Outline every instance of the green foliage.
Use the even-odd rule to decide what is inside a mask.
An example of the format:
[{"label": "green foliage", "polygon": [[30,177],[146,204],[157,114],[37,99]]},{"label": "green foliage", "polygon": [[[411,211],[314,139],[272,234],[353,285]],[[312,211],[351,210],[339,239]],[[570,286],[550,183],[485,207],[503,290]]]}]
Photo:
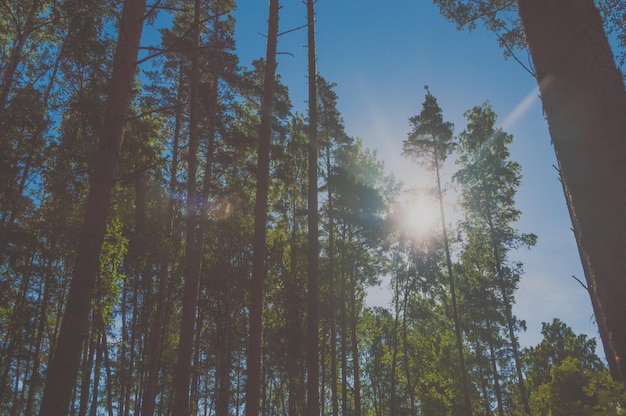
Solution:
[{"label": "green foliage", "polygon": [[403,141],[403,154],[424,165],[430,169],[440,168],[454,148],[453,127],[452,123],[443,121],[442,111],[437,102],[436,98],[432,95],[427,87],[425,87],[427,92],[425,98],[420,114],[410,118],[412,130],[409,134],[407,139]]},{"label": "green foliage", "polygon": [[544,323],[542,328],[543,340],[535,347],[530,347],[524,351],[527,368],[527,377],[533,414],[550,415],[615,415],[624,414],[624,387],[612,381],[606,368],[595,352],[595,339],[588,339],[586,335],[577,335],[564,323],[557,318],[550,323]]}]

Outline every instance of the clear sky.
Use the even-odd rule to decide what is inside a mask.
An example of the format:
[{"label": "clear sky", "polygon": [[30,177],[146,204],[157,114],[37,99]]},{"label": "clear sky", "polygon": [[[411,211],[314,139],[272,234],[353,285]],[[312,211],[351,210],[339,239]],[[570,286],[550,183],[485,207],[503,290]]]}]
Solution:
[{"label": "clear sky", "polygon": [[[522,164],[523,180],[517,195],[517,205],[523,214],[516,228],[523,232],[533,232],[539,236],[539,242],[531,251],[525,250],[511,254],[512,259],[524,261],[526,271],[516,295],[515,315],[527,322],[528,331],[519,335],[522,346],[536,345],[541,339],[541,324],[558,317],[578,332],[596,338],[597,332],[587,291],[572,277],[584,278],[561,186],[555,168],[556,163],[534,78],[513,60],[505,60],[494,35],[479,28],[473,32],[457,31],[455,25],[442,18],[429,0],[318,0],[316,4],[318,71],[326,80],[337,83],[336,89],[347,132],[350,136],[362,138],[367,147],[377,150],[388,171],[410,186],[429,179],[422,171],[401,156],[402,143],[409,131],[408,118],[420,112],[424,96],[424,85],[428,85],[441,106],[445,119],[454,123],[456,134],[465,128],[464,111],[489,100],[499,117],[498,123],[515,137],[510,157]],[[306,31],[302,30],[279,37],[278,50],[286,53],[279,56],[278,74],[289,88],[295,111],[306,113],[307,71]],[[259,0],[239,0],[236,15],[237,48],[241,66],[249,66],[253,59],[264,56],[268,2]],[[306,8],[301,0],[282,0],[280,32],[306,24]],[[369,303],[384,305],[389,301],[389,291],[384,281],[382,287],[369,292]],[[455,166],[450,162],[443,180],[450,181]],[[524,53],[519,57],[526,62],[529,58]],[[599,344],[598,354],[604,353]]]}]

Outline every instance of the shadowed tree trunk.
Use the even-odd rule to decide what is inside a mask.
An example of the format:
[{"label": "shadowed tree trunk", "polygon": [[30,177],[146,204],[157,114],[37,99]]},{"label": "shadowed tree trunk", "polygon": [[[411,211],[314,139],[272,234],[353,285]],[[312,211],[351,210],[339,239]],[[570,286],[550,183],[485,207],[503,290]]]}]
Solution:
[{"label": "shadowed tree trunk", "polygon": [[189,414],[189,402],[193,345],[199,288],[201,261],[201,250],[197,236],[197,211],[198,200],[196,191],[198,140],[198,120],[199,98],[198,88],[199,68],[200,20],[200,0],[194,0],[193,45],[190,84],[190,102],[187,187],[185,270],[178,353],[178,358],[175,376],[174,415],[183,416]]},{"label": "shadowed tree trunk", "polygon": [[267,47],[261,110],[261,122],[259,130],[256,196],[254,211],[254,229],[252,271],[250,293],[250,306],[249,341],[247,361],[246,400],[245,412],[246,416],[258,416],[260,409],[262,378],[261,366],[262,348],[262,335],[264,284],[266,273],[265,259],[266,255],[266,228],[267,222],[269,179],[270,149],[272,130],[272,114],[274,85],[276,66],[276,54],[278,30],[279,6],[279,0],[269,0],[269,13]]},{"label": "shadowed tree trunk", "polygon": [[308,107],[309,117],[308,198],[308,291],[307,376],[307,402],[306,415],[311,416],[319,416],[320,411],[319,394],[319,347],[318,343],[319,321],[319,241],[318,218],[318,142],[317,131],[318,127],[317,104],[317,82],[315,36],[315,21],[314,0],[307,0],[308,38],[308,55],[309,103]]},{"label": "shadowed tree trunk", "polygon": [[[163,334],[165,329],[167,302],[167,296],[169,285],[169,276],[170,252],[172,245],[172,233],[175,205],[174,198],[169,198],[168,203],[166,225],[164,236],[164,245],[161,254],[155,316],[150,333],[150,343],[148,347],[148,366],[146,380],[146,385],[142,402],[141,416],[152,416],[154,412],[160,364],[162,354]],[[172,150],[172,159],[170,171],[169,195],[173,195],[176,190],[177,181],[179,140],[182,121],[182,112],[179,107],[176,111]],[[182,102],[182,62],[179,67],[179,73],[177,97],[177,105]]]},{"label": "shadowed tree trunk", "polygon": [[84,221],[77,246],[76,261],[63,320],[54,355],[47,372],[47,376],[40,415],[62,415],[67,414],[80,363],[81,348],[88,334],[89,316],[94,286],[99,269],[99,260],[112,198],[115,177],[119,163],[125,124],[132,95],[132,89],[146,6],[146,0],[126,0],[123,7],[118,40],[115,52],[107,102],[104,114],[102,135],[96,157],[95,167],[90,180],[90,189],[86,207]]},{"label": "shadowed tree trunk", "polygon": [[626,164],[626,96],[622,77],[616,66],[606,37],[603,30],[601,18],[592,0],[518,0],[519,12],[533,60],[564,189],[596,319],[611,372],[614,378],[626,384],[626,316],[624,306],[626,295]]}]

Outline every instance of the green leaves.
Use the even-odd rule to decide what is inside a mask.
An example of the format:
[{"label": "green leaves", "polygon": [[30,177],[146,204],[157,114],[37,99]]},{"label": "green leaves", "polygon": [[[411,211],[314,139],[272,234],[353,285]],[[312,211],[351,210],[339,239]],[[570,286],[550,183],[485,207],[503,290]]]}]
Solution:
[{"label": "green leaves", "polygon": [[408,157],[432,170],[440,167],[454,148],[453,129],[453,124],[449,122],[444,122],[441,109],[438,104],[436,99],[430,92],[426,86],[425,88],[427,92],[420,114],[410,118],[410,122],[412,130],[409,134],[407,139],[403,141],[403,154]]}]

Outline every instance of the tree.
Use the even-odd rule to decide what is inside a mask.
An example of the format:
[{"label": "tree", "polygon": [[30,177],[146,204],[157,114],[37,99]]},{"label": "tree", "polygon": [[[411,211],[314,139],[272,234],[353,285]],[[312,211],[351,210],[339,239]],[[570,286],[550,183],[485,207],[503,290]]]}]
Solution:
[{"label": "tree", "polygon": [[626,117],[626,93],[621,75],[614,62],[607,39],[603,31],[601,18],[592,0],[573,3],[562,0],[552,0],[539,3],[527,0],[519,0],[519,11],[533,60],[564,189],[597,322],[612,376],[626,385],[626,320],[622,319],[623,303],[626,298],[626,257],[623,250],[626,245],[626,206],[623,202],[626,198],[626,190],[622,185],[626,178]]},{"label": "tree", "polygon": [[623,405],[624,389],[618,387],[608,379],[604,365],[595,352],[596,342],[585,335],[576,335],[569,326],[556,318],[550,323],[543,323],[542,330],[543,339],[538,345],[524,350],[533,413],[558,415],[587,414],[618,414],[616,409]]},{"label": "tree", "polygon": [[495,127],[496,116],[489,103],[474,107],[465,113],[468,123],[467,128],[460,134],[458,148],[460,169],[453,178],[461,185],[461,205],[465,212],[464,228],[468,239],[467,245],[477,244],[480,248],[466,250],[464,254],[464,269],[480,267],[487,275],[480,277],[490,281],[489,286],[498,293],[505,320],[517,375],[517,383],[521,400],[524,405],[526,413],[530,413],[523,377],[522,363],[516,334],[517,320],[513,315],[514,294],[522,264],[510,265],[508,255],[511,250],[520,246],[530,246],[535,244],[536,236],[532,234],[521,234],[511,226],[522,214],[516,209],[514,198],[521,179],[521,165],[510,160],[508,147],[513,140],[512,136]]},{"label": "tree", "polygon": [[[617,68],[607,39],[603,29],[602,20],[593,0],[573,2],[565,0],[553,0],[541,2],[530,0],[484,2],[473,0],[457,0],[452,2],[437,0],[442,13],[462,27],[469,24],[470,28],[480,19],[496,34],[509,55],[513,55],[514,48],[528,46],[535,67],[533,73],[539,85],[558,164],[566,200],[570,213],[589,292],[612,376],[626,385],[626,322],[621,318],[623,301],[626,297],[626,259],[622,247],[626,246],[626,225],[622,220],[626,215],[626,190],[621,185],[626,179],[626,167],[622,162],[626,156],[626,121],[623,116],[626,112],[626,93],[621,73]],[[514,14],[518,8],[519,18]]]},{"label": "tree", "polygon": [[318,416],[320,412],[319,407],[319,348],[318,344],[319,334],[319,260],[318,169],[318,163],[319,155],[317,134],[318,130],[317,101],[317,80],[315,38],[315,17],[314,0],[307,0],[308,42],[309,115],[308,201],[308,299],[307,368],[307,416]]},{"label": "tree", "polygon": [[252,273],[250,295],[249,345],[247,363],[246,398],[246,416],[259,416],[261,391],[261,368],[263,313],[264,283],[267,272],[265,263],[266,249],[266,228],[267,222],[270,158],[270,146],[272,135],[272,110],[274,98],[274,91],[279,11],[279,0],[270,0],[269,5],[268,35],[261,107],[261,122],[258,135],[258,148],[256,197],[254,212],[254,229]]},{"label": "tree", "polygon": [[471,416],[472,412],[470,393],[470,389],[463,348],[462,331],[460,327],[460,316],[457,303],[457,297],[446,227],[443,203],[443,192],[441,184],[440,170],[444,161],[451,152],[454,147],[451,123],[443,121],[441,110],[435,98],[426,87],[427,92],[421,113],[409,119],[413,128],[408,137],[403,143],[403,154],[426,165],[429,169],[434,170],[437,183],[437,190],[445,251],[449,286],[452,305],[452,313],[456,337],[464,396],[464,411],[467,416]]},{"label": "tree", "polygon": [[87,335],[88,321],[93,289],[100,266],[100,254],[104,237],[124,132],[124,127],[132,94],[132,83],[134,78],[146,4],[144,0],[125,0],[123,7],[121,23],[111,76],[108,97],[103,122],[104,127],[98,150],[98,156],[90,181],[91,185],[81,232],[73,275],[60,334],[56,346],[56,351],[47,372],[46,383],[40,414],[44,415],[63,414],[67,412],[79,368],[82,345]]}]

